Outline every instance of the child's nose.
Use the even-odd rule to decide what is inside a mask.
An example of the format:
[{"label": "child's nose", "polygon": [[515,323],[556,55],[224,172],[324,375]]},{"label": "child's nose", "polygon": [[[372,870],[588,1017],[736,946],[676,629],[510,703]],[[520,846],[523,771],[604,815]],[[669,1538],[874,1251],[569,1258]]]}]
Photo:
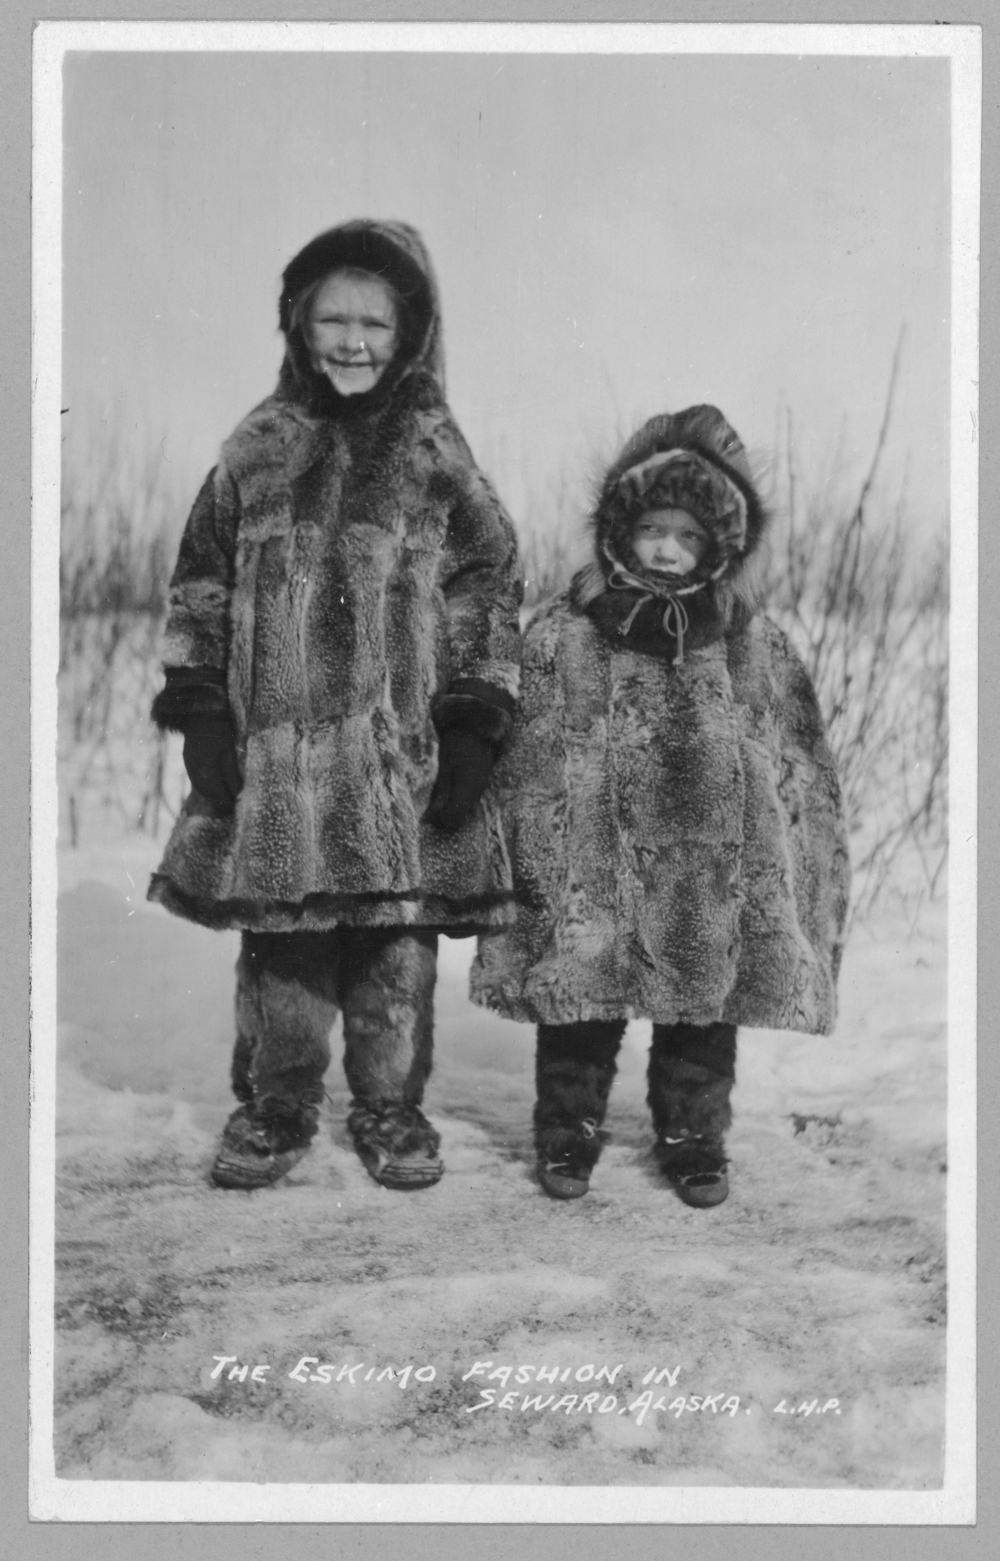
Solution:
[{"label": "child's nose", "polygon": [[363,351],[365,346],[363,329],[360,323],[350,322],[345,325],[343,336],[343,344],[347,351],[353,354]]}]

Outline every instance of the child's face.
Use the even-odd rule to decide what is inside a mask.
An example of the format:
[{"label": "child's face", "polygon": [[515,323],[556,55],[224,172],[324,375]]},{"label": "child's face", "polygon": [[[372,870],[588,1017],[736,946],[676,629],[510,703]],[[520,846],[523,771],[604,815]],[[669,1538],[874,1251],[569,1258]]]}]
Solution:
[{"label": "child's face", "polygon": [[632,547],[642,567],[650,572],[672,577],[686,577],[698,564],[704,555],[710,540],[706,529],[686,511],[678,508],[661,508],[647,511],[638,518],[632,537]]},{"label": "child's face", "polygon": [[348,396],[364,393],[375,386],[393,357],[399,340],[398,313],[394,295],[390,287],[377,276],[361,277],[335,272],[326,279],[312,301],[305,333],[313,368],[326,376],[341,395]]}]

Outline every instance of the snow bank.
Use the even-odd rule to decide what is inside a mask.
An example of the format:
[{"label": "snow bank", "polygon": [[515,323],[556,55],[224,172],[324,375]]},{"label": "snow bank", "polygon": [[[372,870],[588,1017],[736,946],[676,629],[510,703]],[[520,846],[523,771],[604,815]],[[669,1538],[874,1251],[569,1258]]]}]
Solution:
[{"label": "snow bank", "polygon": [[346,1087],[336,1064],[330,1069],[328,1120],[313,1150],[281,1185],[252,1195],[217,1190],[205,1180],[216,1136],[231,1106],[227,1076],[236,939],[177,922],[142,898],[156,848],[133,840],[66,853],[61,864],[57,1420],[57,1472],[74,1479],[935,1488],[943,1475],[944,910],[925,911],[917,927],[885,911],[876,935],[858,931],[844,963],[841,1024],[832,1040],[742,1031],[731,1148],[733,1193],[718,1211],[687,1210],[659,1181],[650,1157],[643,1026],[630,1027],[608,1122],[613,1135],[586,1199],[568,1206],[547,1201],[531,1178],[532,1033],[470,1007],[464,995],[471,943],[441,942],[437,1058],[427,1108],[442,1132],[447,1174],[437,1188],[410,1195],[387,1192],[368,1179],[345,1137]]}]

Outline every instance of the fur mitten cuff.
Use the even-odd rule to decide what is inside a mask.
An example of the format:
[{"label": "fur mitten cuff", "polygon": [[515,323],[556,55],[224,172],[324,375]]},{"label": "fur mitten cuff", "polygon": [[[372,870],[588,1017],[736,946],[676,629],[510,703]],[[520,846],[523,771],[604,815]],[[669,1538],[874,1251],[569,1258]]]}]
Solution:
[{"label": "fur mitten cuff", "polygon": [[432,703],[432,716],[439,736],[450,730],[459,730],[470,734],[491,745],[495,755],[499,754],[513,730],[515,701],[507,691],[481,679],[462,679],[454,682],[446,693],[436,695]]},{"label": "fur mitten cuff", "polygon": [[229,714],[229,705],[225,674],[217,669],[205,666],[192,668],[166,667],[166,684],[155,699],[151,709],[152,721],[163,731],[185,732],[192,717]]}]

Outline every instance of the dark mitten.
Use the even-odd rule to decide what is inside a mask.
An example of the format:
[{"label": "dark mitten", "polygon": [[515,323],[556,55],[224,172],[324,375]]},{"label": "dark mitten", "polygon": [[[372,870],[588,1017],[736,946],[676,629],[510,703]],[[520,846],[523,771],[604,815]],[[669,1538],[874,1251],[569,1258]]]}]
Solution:
[{"label": "dark mitten", "polygon": [[458,830],[471,819],[488,783],[494,762],[495,749],[492,743],[473,733],[456,728],[448,728],[440,735],[438,772],[427,813],[428,820],[444,830],[451,832]]},{"label": "dark mitten", "polygon": [[184,731],[183,761],[193,787],[219,811],[231,814],[242,785],[238,763],[234,733],[230,717],[221,713],[188,716]]}]

